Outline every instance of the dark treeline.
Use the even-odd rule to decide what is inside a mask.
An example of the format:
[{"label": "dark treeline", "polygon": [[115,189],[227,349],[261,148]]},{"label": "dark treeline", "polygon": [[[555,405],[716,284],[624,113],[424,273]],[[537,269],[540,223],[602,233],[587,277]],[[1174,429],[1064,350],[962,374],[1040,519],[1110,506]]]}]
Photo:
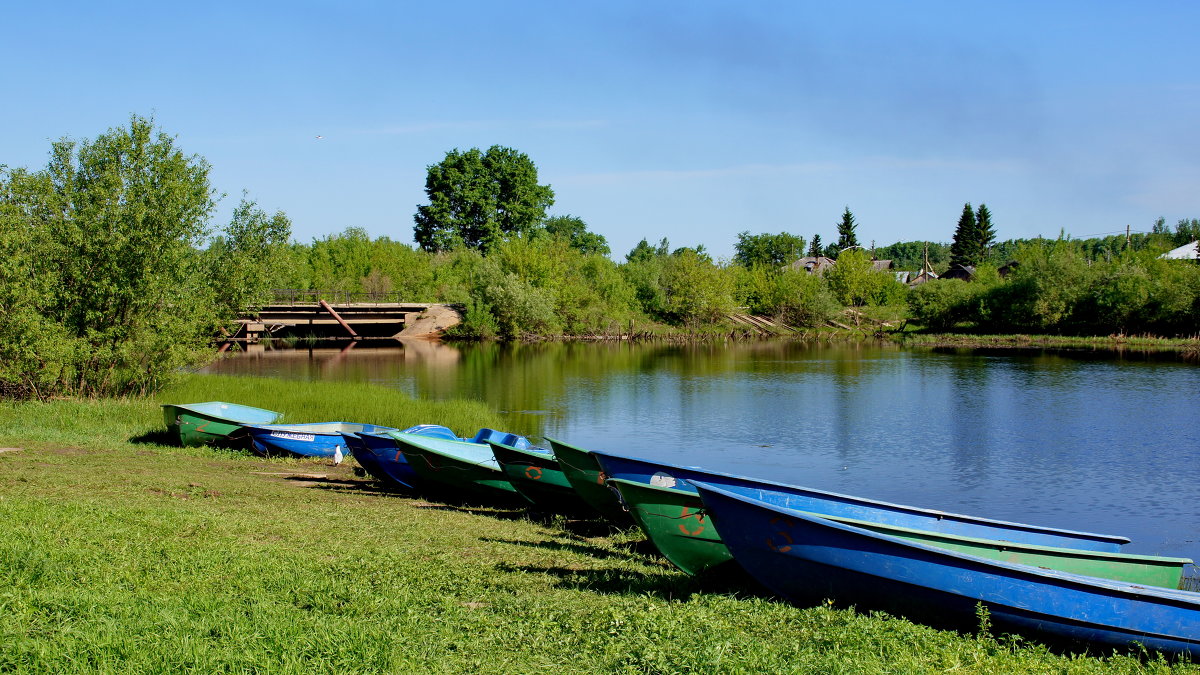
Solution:
[{"label": "dark treeline", "polygon": [[[984,242],[969,250],[982,258],[972,282],[939,280],[911,289],[873,261],[890,258],[897,270],[946,269],[954,253],[950,244],[905,241],[870,251],[857,243],[853,213],[844,209],[833,245],[791,234],[738,234],[733,260],[715,260],[701,246],[672,248],[668,241],[642,241],[617,262],[604,239],[577,216],[549,215],[554,191],[537,183],[536,169],[526,156],[510,149],[451,151],[441,163],[429,166],[428,201],[414,215],[416,247],[352,228],[305,243],[292,242],[290,221],[282,211],[269,215],[244,195],[227,224],[214,229],[209,222],[217,200],[204,158],[186,155],[148,119],[134,116],[127,127],[113,128],[92,141],[56,141],[44,170],[0,168],[0,388],[0,396],[123,395],[152,391],[180,369],[209,359],[213,339],[236,328],[238,316],[270,301],[276,288],[366,293],[378,300],[454,303],[465,308],[465,322],[453,330],[458,338],[500,338],[723,332],[733,311],[768,316],[797,327],[826,325],[848,306],[886,306],[890,317],[909,316],[929,328],[1071,333],[1195,334],[1200,323],[1200,267],[1188,261],[1161,260],[1157,255],[1200,234],[1200,221],[1181,221],[1173,230],[1160,220],[1148,233],[1098,239]],[[807,253],[837,259],[814,274],[795,262]],[[963,216],[982,217],[990,232],[991,213],[965,206]],[[1015,261],[1015,271],[1002,280],[996,269]]]}]

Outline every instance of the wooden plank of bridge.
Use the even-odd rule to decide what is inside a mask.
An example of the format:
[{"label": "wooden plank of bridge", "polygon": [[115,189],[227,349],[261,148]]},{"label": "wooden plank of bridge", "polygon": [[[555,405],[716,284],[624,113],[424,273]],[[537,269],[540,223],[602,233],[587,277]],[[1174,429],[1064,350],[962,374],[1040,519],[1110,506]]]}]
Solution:
[{"label": "wooden plank of bridge", "polygon": [[319,300],[319,305],[335,318],[340,325],[353,337],[357,338],[359,337],[353,329],[324,299]]}]

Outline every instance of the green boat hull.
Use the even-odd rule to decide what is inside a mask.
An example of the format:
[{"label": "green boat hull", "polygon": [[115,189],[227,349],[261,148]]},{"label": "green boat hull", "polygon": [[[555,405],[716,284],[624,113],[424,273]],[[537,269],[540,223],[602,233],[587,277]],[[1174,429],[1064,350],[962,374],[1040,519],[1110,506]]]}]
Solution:
[{"label": "green boat hull", "polygon": [[251,421],[259,423],[268,423],[278,418],[279,413],[257,409],[249,409],[267,413],[272,413],[273,417],[251,420],[240,420],[191,409],[182,405],[164,404],[162,408],[164,422],[166,426],[168,434],[175,443],[185,446],[196,446],[224,442],[233,434],[242,430],[244,424]]},{"label": "green boat hull", "polygon": [[624,508],[616,493],[606,485],[606,477],[595,459],[589,451],[553,439],[547,438],[564,475],[569,483],[587,505],[614,524],[623,526],[629,524],[632,518]]},{"label": "green boat hull", "polygon": [[516,491],[540,508],[555,512],[587,510],[587,505],[567,479],[555,457],[542,452],[533,452],[494,442],[488,442],[504,474]]},{"label": "green boat hull", "polygon": [[[1174,588],[1179,588],[1184,566],[1192,562],[1188,559],[1100,552],[1065,548],[1016,544],[1012,542],[970,538],[886,525],[850,518],[826,517],[833,521],[852,525],[902,539],[999,561],[1016,563],[1141,585]],[[623,500],[648,537],[666,558],[686,573],[696,574],[731,559],[717,531],[703,513],[703,507],[698,495],[681,490],[610,478],[609,483],[618,489]]]},{"label": "green boat hull", "polygon": [[405,459],[413,470],[419,481],[418,487],[426,491],[438,492],[457,497],[474,496],[508,501],[517,500],[525,501],[523,496],[519,494],[497,465],[476,462],[415,445],[394,436]]},{"label": "green boat hull", "polygon": [[633,519],[663,556],[681,570],[693,576],[732,561],[732,557],[713,524],[703,510],[697,494],[618,479],[609,479],[607,483],[618,491]]}]

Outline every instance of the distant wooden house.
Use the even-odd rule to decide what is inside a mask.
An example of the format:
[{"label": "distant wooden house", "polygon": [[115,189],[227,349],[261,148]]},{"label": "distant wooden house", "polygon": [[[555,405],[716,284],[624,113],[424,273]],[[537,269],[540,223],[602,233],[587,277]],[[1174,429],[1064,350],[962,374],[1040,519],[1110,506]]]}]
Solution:
[{"label": "distant wooden house", "polygon": [[1017,261],[1011,261],[1000,267],[997,271],[1001,279],[1005,278],[1019,267],[1020,263]]},{"label": "distant wooden house", "polygon": [[835,265],[836,260],[822,256],[800,258],[785,268],[797,271],[805,271],[819,275]]},{"label": "distant wooden house", "polygon": [[940,279],[960,279],[965,281],[969,281],[973,279],[975,272],[975,267],[970,265],[960,265],[952,265],[951,268],[941,275]]},{"label": "distant wooden house", "polygon": [[916,286],[938,278],[938,275],[928,268],[926,268],[914,276],[911,276],[907,282],[909,286]]},{"label": "distant wooden house", "polygon": [[894,266],[892,260],[873,260],[872,263],[874,271],[888,271],[892,270]]}]

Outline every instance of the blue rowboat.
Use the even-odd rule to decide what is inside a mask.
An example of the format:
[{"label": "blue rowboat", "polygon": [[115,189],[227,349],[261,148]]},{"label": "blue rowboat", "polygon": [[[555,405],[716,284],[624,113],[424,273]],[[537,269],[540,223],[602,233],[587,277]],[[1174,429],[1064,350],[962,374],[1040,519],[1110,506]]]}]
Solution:
[{"label": "blue rowboat", "polygon": [[[416,476],[394,439],[387,432],[343,432],[343,436],[355,459],[366,471],[389,487],[412,490],[416,483]],[[452,440],[464,440],[455,435],[451,429],[440,425],[418,425],[398,432]]]},{"label": "blue rowboat", "polygon": [[1059,639],[1120,648],[1139,643],[1149,649],[1200,657],[1200,593],[1133,584],[983,558],[910,541],[759,501],[702,481],[692,481],[735,560],[764,586],[790,601],[807,604],[828,599],[865,608],[876,608],[939,622],[951,619],[964,624],[976,616],[976,607],[982,603],[994,625],[1022,632],[1046,635]]},{"label": "blue rowboat", "polygon": [[519,499],[526,501],[514,488],[506,477],[487,442],[491,441],[522,449],[534,447],[524,438],[513,434],[482,428],[471,441],[453,440],[390,432],[424,488],[447,490],[457,496],[472,494],[494,498]]},{"label": "blue rowboat", "polygon": [[348,452],[342,433],[382,432],[395,429],[389,427],[371,424],[339,422],[325,422],[327,423],[245,425],[245,429],[251,435],[252,446],[255,451],[268,456],[281,454],[314,457],[338,457]]},{"label": "blue rowboat", "polygon": [[226,440],[231,434],[240,431],[245,424],[269,424],[281,418],[281,413],[254,407],[219,401],[187,404],[165,404],[161,406],[169,435],[180,445],[198,445]]},{"label": "blue rowboat", "polygon": [[592,450],[606,477],[695,492],[692,482],[703,481],[744,496],[781,507],[825,515],[869,521],[881,524],[971,538],[1009,541],[1035,545],[1114,553],[1130,540],[1125,537],[1022,524],[901,505],[769,481],[634,458]]}]

